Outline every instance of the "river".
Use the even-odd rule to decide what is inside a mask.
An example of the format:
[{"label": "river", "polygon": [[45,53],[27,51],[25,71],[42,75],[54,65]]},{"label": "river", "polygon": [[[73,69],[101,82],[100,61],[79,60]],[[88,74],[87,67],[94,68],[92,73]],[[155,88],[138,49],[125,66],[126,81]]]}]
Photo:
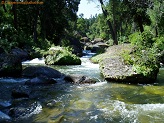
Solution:
[{"label": "river", "polygon": [[[79,123],[142,123],[164,123],[164,68],[161,68],[158,77],[157,82],[151,85],[134,85],[122,84],[110,82],[106,82],[101,75],[99,69],[99,65],[90,63],[88,56],[82,58],[82,65],[70,66],[52,66],[56,69],[63,73],[68,74],[78,74],[78,73],[97,78],[98,82],[95,84],[88,84],[80,85],[64,84],[66,83],[46,86],[36,86],[30,87],[32,95],[29,99],[20,103],[25,105],[29,104],[32,105],[32,108],[27,108],[25,113],[20,114],[9,122],[22,123]],[[5,101],[10,103],[10,97],[11,95],[10,90],[17,87],[21,85],[22,81],[27,81],[24,79],[20,79],[6,78],[8,79],[0,78],[0,87],[1,91],[0,95],[1,101]],[[25,88],[26,89],[30,88],[27,85]]]}]

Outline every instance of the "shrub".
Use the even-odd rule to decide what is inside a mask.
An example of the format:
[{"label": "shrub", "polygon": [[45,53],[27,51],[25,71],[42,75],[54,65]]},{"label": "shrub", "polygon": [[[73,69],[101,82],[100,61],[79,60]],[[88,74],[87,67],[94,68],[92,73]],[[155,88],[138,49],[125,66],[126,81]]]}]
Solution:
[{"label": "shrub", "polygon": [[143,74],[145,76],[152,76],[150,75],[154,72],[152,71],[157,71],[159,67],[158,55],[160,50],[164,49],[164,41],[163,37],[161,38],[154,38],[154,35],[147,28],[143,33],[137,32],[129,36],[129,38],[131,42],[134,46],[134,51],[130,54],[129,52],[129,56],[126,52],[123,56],[123,57],[126,62],[126,63],[133,64],[133,69],[136,73]]}]

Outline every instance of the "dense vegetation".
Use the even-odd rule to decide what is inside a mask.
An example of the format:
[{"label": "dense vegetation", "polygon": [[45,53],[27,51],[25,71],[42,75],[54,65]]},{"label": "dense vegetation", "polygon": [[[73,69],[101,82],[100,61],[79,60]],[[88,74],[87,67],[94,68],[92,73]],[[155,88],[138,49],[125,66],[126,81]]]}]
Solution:
[{"label": "dense vegetation", "polygon": [[[154,57],[160,56],[164,48],[164,7],[164,1],[160,0],[111,0],[107,1],[99,0],[103,13],[98,15],[92,16],[89,19],[83,18],[83,14],[77,16],[78,6],[81,0],[50,0],[48,1],[42,0],[43,4],[28,4],[24,5],[20,4],[0,4],[0,46],[8,53],[12,48],[16,47],[25,48],[30,47],[36,48],[45,49],[49,47],[53,44],[57,45],[61,43],[64,47],[69,45],[68,37],[73,37],[79,39],[85,36],[89,37],[91,41],[95,38],[101,38],[105,40],[110,45],[130,42],[135,45],[136,49],[134,53],[137,57],[135,59],[129,58],[129,56],[124,55],[128,63],[145,64],[148,62],[152,62],[151,65],[155,63]],[[145,52],[142,51],[147,51],[146,55],[150,56],[147,60],[144,56]],[[144,60],[140,61],[139,58],[142,56]],[[90,1],[95,1],[93,0],[87,0]]]},{"label": "dense vegetation", "polygon": [[[75,24],[77,17],[76,13],[78,10],[78,6],[80,2],[81,1],[75,0],[53,0],[45,1],[47,0],[42,0],[43,4],[7,4],[9,3],[4,4],[0,3],[0,16],[1,14],[0,21],[0,44],[4,49],[8,51],[13,47],[18,47],[23,48],[29,46],[44,48],[48,47],[51,44],[58,44],[61,39],[68,35],[67,33],[73,31],[72,28]],[[24,2],[22,1],[27,2],[26,0],[21,1]],[[5,3],[5,0],[3,0],[4,2]],[[17,0],[12,0],[15,1]]]},{"label": "dense vegetation", "polygon": [[133,44],[133,51],[125,51],[122,55],[126,64],[134,65],[133,66],[134,71],[145,76],[151,76],[151,71],[158,70],[159,66],[159,62],[163,62],[164,38],[164,11],[164,1],[158,0],[146,0],[148,1],[142,0],[112,0],[108,1],[98,0],[100,2],[103,13],[97,16],[97,15],[89,19],[85,19],[81,18],[78,19],[81,24],[84,25],[84,21],[88,29],[82,30],[80,32],[86,32],[85,34],[92,39],[99,37],[105,39],[108,44],[112,44],[129,43]]}]

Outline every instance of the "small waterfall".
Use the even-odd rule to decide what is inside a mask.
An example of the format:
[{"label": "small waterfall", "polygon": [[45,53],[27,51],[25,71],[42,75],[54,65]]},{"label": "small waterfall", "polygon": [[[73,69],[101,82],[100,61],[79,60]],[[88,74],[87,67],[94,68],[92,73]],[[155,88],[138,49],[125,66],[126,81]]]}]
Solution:
[{"label": "small waterfall", "polygon": [[34,58],[36,59],[29,60],[22,62],[22,65],[34,65],[41,64],[45,64],[44,58]]}]

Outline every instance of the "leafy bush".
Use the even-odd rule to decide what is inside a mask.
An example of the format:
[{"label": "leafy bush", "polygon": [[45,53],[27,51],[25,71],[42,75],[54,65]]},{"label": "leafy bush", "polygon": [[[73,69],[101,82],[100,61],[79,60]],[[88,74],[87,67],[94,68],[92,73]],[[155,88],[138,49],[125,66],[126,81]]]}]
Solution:
[{"label": "leafy bush", "polygon": [[129,36],[129,38],[131,42],[134,46],[134,50],[131,54],[125,53],[123,57],[126,62],[126,63],[134,65],[133,66],[133,70],[136,72],[145,76],[152,76],[150,75],[154,72],[152,71],[157,71],[159,67],[158,55],[160,50],[164,49],[164,41],[163,37],[161,38],[154,38],[154,35],[147,28],[143,33],[137,32]]},{"label": "leafy bush", "polygon": [[134,60],[133,69],[133,70],[137,72],[138,73],[143,74],[145,76],[150,75],[153,71],[158,69],[159,67],[159,63],[157,59],[157,52],[153,49],[155,48],[147,48],[144,50],[139,50],[134,53],[134,57],[133,62]]},{"label": "leafy bush", "polygon": [[1,24],[0,29],[0,45],[5,51],[6,52],[10,51],[12,47],[14,47],[18,45],[17,40],[18,36],[16,35],[17,33],[16,29],[12,26],[9,24],[5,25],[2,26]]}]

